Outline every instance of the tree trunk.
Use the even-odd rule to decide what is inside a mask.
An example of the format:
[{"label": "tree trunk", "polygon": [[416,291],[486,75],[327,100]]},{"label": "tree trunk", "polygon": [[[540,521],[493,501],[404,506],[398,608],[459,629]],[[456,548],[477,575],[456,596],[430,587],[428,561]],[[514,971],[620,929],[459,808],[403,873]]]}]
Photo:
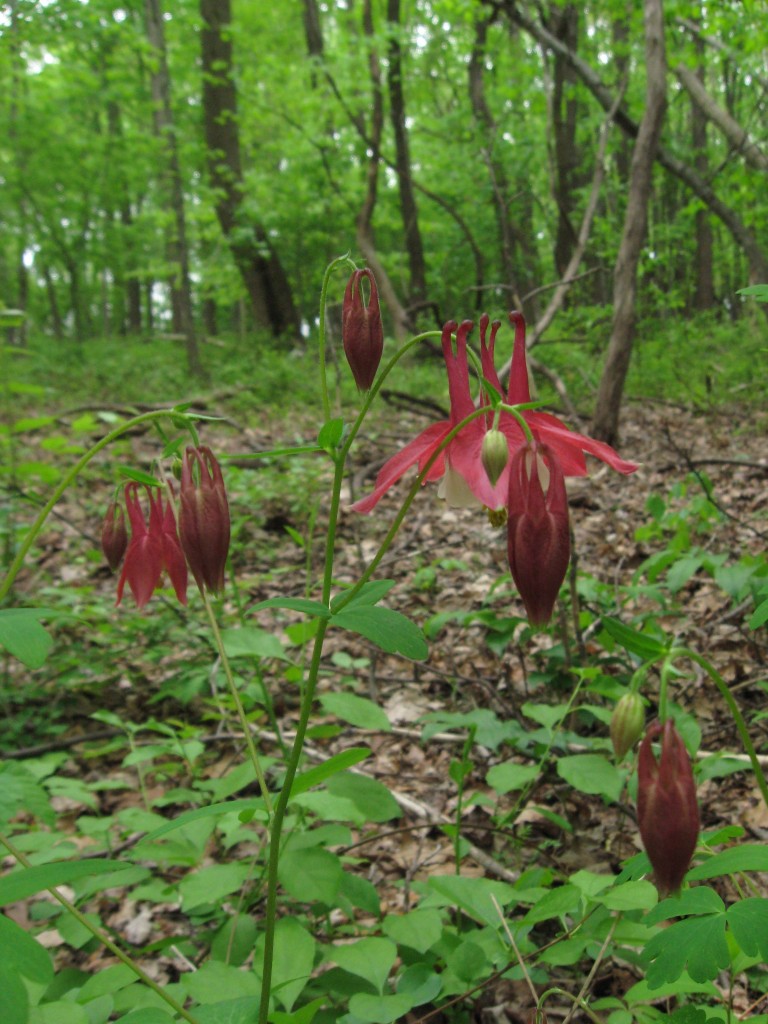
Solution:
[{"label": "tree trunk", "polygon": [[721,108],[707,92],[699,76],[683,64],[679,64],[673,71],[693,101],[710,120],[719,128],[733,148],[743,156],[746,163],[754,169],[764,172],[768,172],[768,157],[728,111]]},{"label": "tree trunk", "polygon": [[[389,65],[388,82],[390,105],[390,116],[395,142],[397,175],[406,249],[408,255],[410,278],[408,301],[409,309],[423,307],[427,297],[426,270],[423,245],[418,220],[418,212],[411,174],[411,164],[403,87],[402,56],[398,33],[400,29],[400,0],[388,0],[387,11],[390,33],[388,52]],[[411,316],[411,327],[415,325]]]},{"label": "tree trunk", "polygon": [[[695,215],[695,225],[696,247],[694,261],[694,269],[695,277],[693,303],[695,310],[711,309],[715,305],[713,263],[713,233],[709,212],[704,209],[698,209]],[[695,170],[706,180],[708,173],[707,144],[707,121],[700,107],[692,100],[691,105],[691,128]],[[697,39],[696,43],[700,61],[696,74],[704,86],[705,66],[703,58],[704,43]]]},{"label": "tree trunk", "polygon": [[364,200],[356,219],[356,238],[358,246],[375,276],[380,296],[392,319],[393,333],[398,342],[404,340],[408,333],[408,317],[384,268],[377,256],[372,223],[377,198],[381,140],[384,118],[382,81],[380,64],[372,39],[374,32],[371,7],[371,0],[364,0],[363,15],[363,29],[370,42],[369,68],[373,97],[371,130],[367,135],[370,152],[366,172],[366,190]]},{"label": "tree trunk", "polygon": [[201,37],[203,78],[202,95],[205,140],[210,181],[217,194],[216,207],[217,218],[245,286],[256,325],[277,335],[289,332],[299,335],[299,323],[288,279],[264,227],[250,220],[244,208],[244,193],[237,109],[237,94],[232,71],[231,13],[230,0],[199,0],[203,26]]},{"label": "tree trunk", "polygon": [[621,400],[633,343],[637,270],[647,227],[648,205],[650,197],[655,154],[659,142],[666,104],[666,62],[662,0],[644,0],[646,84],[646,103],[632,158],[628,199],[623,231],[614,274],[614,314],[612,334],[598,391],[593,431],[597,438],[612,444],[617,440]]},{"label": "tree trunk", "polygon": [[[759,283],[768,279],[768,261],[753,234],[737,214],[720,199],[709,184],[692,168],[659,145],[656,152],[656,160],[671,173],[685,183],[723,223],[746,255],[749,265],[749,284]],[[580,78],[606,111],[610,110],[614,99],[609,89],[604,85],[595,71],[584,61],[566,47],[542,26],[526,16],[509,0],[505,0],[503,8],[511,20],[527,31],[545,47],[562,52],[572,64]],[[636,138],[639,131],[638,125],[621,105],[616,113],[615,123],[632,138]]]},{"label": "tree trunk", "polygon": [[[576,232],[573,225],[574,195],[581,158],[577,142],[577,121],[578,107],[574,85],[577,80],[574,70],[562,55],[555,53],[554,60],[552,99],[552,119],[554,134],[554,148],[555,166],[553,170],[553,192],[558,211],[558,221],[554,252],[555,267],[559,276],[563,277],[571,259],[576,243]],[[550,20],[553,34],[564,42],[571,51],[577,52],[579,10],[573,4],[569,3],[562,7],[552,6]]]},{"label": "tree trunk", "polygon": [[156,131],[164,143],[166,151],[166,165],[164,175],[174,218],[174,229],[169,240],[170,255],[177,268],[175,283],[171,293],[178,303],[177,315],[180,321],[181,332],[184,336],[189,370],[196,377],[204,377],[194,324],[183,190],[176,137],[171,107],[170,80],[167,62],[161,0],[146,0],[146,17],[148,42],[155,52],[155,65],[150,76]]}]

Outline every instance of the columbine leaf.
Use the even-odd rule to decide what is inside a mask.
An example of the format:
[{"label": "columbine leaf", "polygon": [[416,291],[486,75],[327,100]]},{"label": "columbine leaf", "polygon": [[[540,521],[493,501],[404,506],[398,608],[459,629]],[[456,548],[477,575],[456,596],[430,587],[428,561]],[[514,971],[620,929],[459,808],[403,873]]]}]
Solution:
[{"label": "columbine leaf", "polygon": [[604,616],[601,621],[606,630],[613,639],[629,652],[635,654],[644,661],[649,661],[657,659],[665,655],[668,647],[659,641],[636,630],[611,617]]},{"label": "columbine leaf", "polygon": [[53,638],[39,622],[39,618],[57,614],[52,609],[36,608],[8,608],[0,610],[0,644],[11,654],[29,668],[36,669],[43,665],[53,644]]},{"label": "columbine leaf", "polygon": [[560,758],[556,761],[558,774],[573,787],[584,793],[602,795],[611,800],[618,800],[624,781],[624,776],[620,770],[600,754],[579,754]]},{"label": "columbine leaf", "polygon": [[720,971],[728,967],[730,960],[725,934],[726,917],[723,913],[689,918],[674,923],[650,939],[641,955],[641,961],[647,968],[646,978],[649,988],[654,989],[676,981],[686,968],[692,980],[701,983],[715,979]]},{"label": "columbine leaf", "polygon": [[743,899],[729,908],[727,912],[727,920],[734,937],[743,951],[749,956],[760,955],[764,961],[768,961],[768,899],[755,897]]},{"label": "columbine leaf", "polygon": [[361,635],[388,653],[399,653],[414,660],[424,660],[428,654],[428,647],[421,629],[404,615],[391,609],[374,605],[347,607],[333,617],[333,624]]},{"label": "columbine leaf", "polygon": [[691,880],[698,880],[716,877],[740,871],[768,871],[768,846],[763,844],[743,844],[724,851],[715,855],[689,872],[687,877]]}]

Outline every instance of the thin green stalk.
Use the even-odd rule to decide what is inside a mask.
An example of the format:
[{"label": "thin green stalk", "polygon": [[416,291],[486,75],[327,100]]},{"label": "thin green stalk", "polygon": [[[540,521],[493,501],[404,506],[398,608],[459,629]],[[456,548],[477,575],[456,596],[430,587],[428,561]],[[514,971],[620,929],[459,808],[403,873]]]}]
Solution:
[{"label": "thin green stalk", "polygon": [[[259,1024],[267,1024],[268,1020],[273,960],[276,917],[278,873],[282,828],[294,779],[298,768],[318,681],[325,635],[329,624],[327,619],[322,619],[319,623],[313,646],[312,656],[302,697],[298,724],[280,793],[275,806],[270,831],[269,860],[267,878],[267,900],[265,914],[264,950],[262,973],[262,985],[259,1014]],[[330,605],[336,533],[345,461],[338,454],[335,459],[335,470],[329,514],[329,524],[326,539],[322,594],[323,604]]]},{"label": "thin green stalk", "polygon": [[[48,892],[86,929],[105,947],[124,964],[131,969],[142,982],[154,992],[176,1013],[190,1024],[198,1024],[198,1020],[170,995],[127,954],[111,939],[109,935],[91,921],[68,899],[60,891],[57,887],[47,887]],[[4,835],[0,833],[0,842],[23,867],[29,868],[33,866],[26,856],[11,843]]]},{"label": "thin green stalk", "polygon": [[569,999],[575,1007],[579,1007],[595,1024],[604,1024],[603,1018],[597,1015],[588,1005],[583,998],[575,996],[567,991],[559,987],[551,987],[543,993],[539,999],[536,1014],[536,1020],[545,1019],[543,1008],[545,1001],[552,995],[557,995]]},{"label": "thin green stalk", "polygon": [[326,341],[326,316],[327,294],[332,273],[339,266],[346,264],[355,269],[355,263],[346,255],[335,259],[327,266],[322,283],[320,300],[318,334],[319,358],[319,369],[321,381],[321,390],[324,418],[325,423],[331,418],[330,397],[327,384],[327,376],[325,355]]},{"label": "thin green stalk", "polygon": [[272,815],[272,807],[270,795],[267,783],[253,739],[249,723],[234,679],[217,620],[212,608],[208,594],[205,590],[201,589],[204,605],[215,643],[228,685],[244,735],[250,758],[254,768],[268,815]]},{"label": "thin green stalk", "polygon": [[706,672],[718,688],[730,711],[735,723],[745,750],[749,757],[759,787],[765,803],[768,808],[768,782],[759,760],[750,736],[746,722],[725,680],[709,662],[708,660],[693,650],[683,647],[671,649],[668,657],[670,661],[675,658],[685,657],[697,664]]},{"label": "thin green stalk", "polygon": [[132,418],[106,435],[78,460],[65,474],[40,512],[30,528],[0,586],[0,603],[6,597],[35,539],[48,516],[63,494],[84,467],[102,450],[125,433],[139,424],[163,417],[184,415],[168,410],[156,410]]}]

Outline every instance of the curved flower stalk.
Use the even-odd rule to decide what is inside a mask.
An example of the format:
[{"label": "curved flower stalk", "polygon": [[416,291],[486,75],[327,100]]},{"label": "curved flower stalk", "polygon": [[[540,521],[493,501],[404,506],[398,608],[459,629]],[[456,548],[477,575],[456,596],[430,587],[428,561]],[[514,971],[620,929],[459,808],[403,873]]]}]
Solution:
[{"label": "curved flower stalk", "polygon": [[[436,460],[424,479],[430,481],[441,480],[440,496],[455,508],[481,504],[494,511],[508,507],[512,456],[529,439],[516,416],[502,407],[498,420],[492,412],[469,423]],[[373,491],[351,507],[356,511],[369,514],[388,490],[415,464],[421,471],[453,427],[476,408],[470,389],[467,341],[474,322],[466,320],[458,328],[454,320],[445,324],[442,334],[442,347],[447,370],[450,401],[450,419],[429,426],[386,463],[379,473]],[[555,415],[524,408],[520,413],[532,435],[549,449],[566,477],[587,475],[585,452],[591,454],[623,474],[633,473],[638,464],[624,460],[607,444],[570,430]],[[522,314],[513,310],[508,317],[515,330],[513,358],[506,400],[509,405],[519,406],[531,403],[525,344],[525,322]],[[483,375],[493,388],[503,395],[494,360],[495,341],[501,322],[494,322],[488,337],[489,317],[484,313],[480,321],[481,362]],[[483,446],[487,433],[495,428],[507,439],[509,460],[493,484],[483,464]],[[454,331],[456,335],[455,352],[452,341]]]}]

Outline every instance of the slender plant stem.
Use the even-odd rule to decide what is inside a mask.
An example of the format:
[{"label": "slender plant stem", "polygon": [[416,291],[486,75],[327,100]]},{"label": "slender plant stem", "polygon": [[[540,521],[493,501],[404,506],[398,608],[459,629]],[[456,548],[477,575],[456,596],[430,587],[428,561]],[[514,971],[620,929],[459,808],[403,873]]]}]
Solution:
[{"label": "slender plant stem", "polygon": [[184,416],[169,410],[158,410],[133,417],[106,435],[87,452],[66,472],[28,531],[0,586],[0,602],[4,599],[11,587],[35,539],[48,516],[63,494],[84,467],[102,450],[125,433],[141,423],[168,416]]},{"label": "slender plant stem", "polygon": [[725,680],[708,660],[693,650],[683,647],[672,649],[669,653],[669,660],[685,657],[697,664],[703,669],[718,688],[730,711],[735,723],[744,747],[752,765],[754,773],[764,801],[768,808],[768,782],[749,734],[748,727],[739,707]]},{"label": "slender plant stem", "polygon": [[[113,941],[107,933],[97,926],[54,886],[48,886],[47,890],[67,911],[104,946],[125,965],[131,969],[142,982],[154,992],[175,1012],[190,1024],[198,1024],[198,1020],[170,995],[127,954]],[[16,848],[5,835],[0,834],[0,842],[17,861],[25,868],[31,868],[32,865],[24,853]]]},{"label": "slender plant stem", "polygon": [[321,381],[321,391],[323,406],[324,421],[328,421],[331,415],[330,402],[330,397],[327,384],[327,375],[325,354],[326,346],[326,316],[327,294],[331,277],[334,270],[339,266],[346,264],[354,270],[356,265],[346,254],[333,260],[326,269],[323,279],[321,290],[319,313],[318,338],[319,358],[319,369]]},{"label": "slender plant stem", "polygon": [[231,696],[233,700],[241,727],[243,731],[250,758],[254,768],[268,815],[272,815],[272,806],[268,786],[254,742],[251,728],[234,679],[219,627],[207,592],[203,588],[201,591],[207,616]]},{"label": "slender plant stem", "polygon": [[[270,831],[269,857],[267,877],[267,900],[265,914],[264,950],[262,969],[262,986],[259,1013],[259,1024],[268,1023],[275,934],[278,874],[282,828],[294,779],[298,768],[318,680],[328,619],[323,618],[319,622],[301,703],[299,719],[282,786],[274,810]],[[322,594],[322,603],[329,606],[332,584],[336,532],[345,462],[337,452],[329,515],[329,524],[326,539]]]}]

